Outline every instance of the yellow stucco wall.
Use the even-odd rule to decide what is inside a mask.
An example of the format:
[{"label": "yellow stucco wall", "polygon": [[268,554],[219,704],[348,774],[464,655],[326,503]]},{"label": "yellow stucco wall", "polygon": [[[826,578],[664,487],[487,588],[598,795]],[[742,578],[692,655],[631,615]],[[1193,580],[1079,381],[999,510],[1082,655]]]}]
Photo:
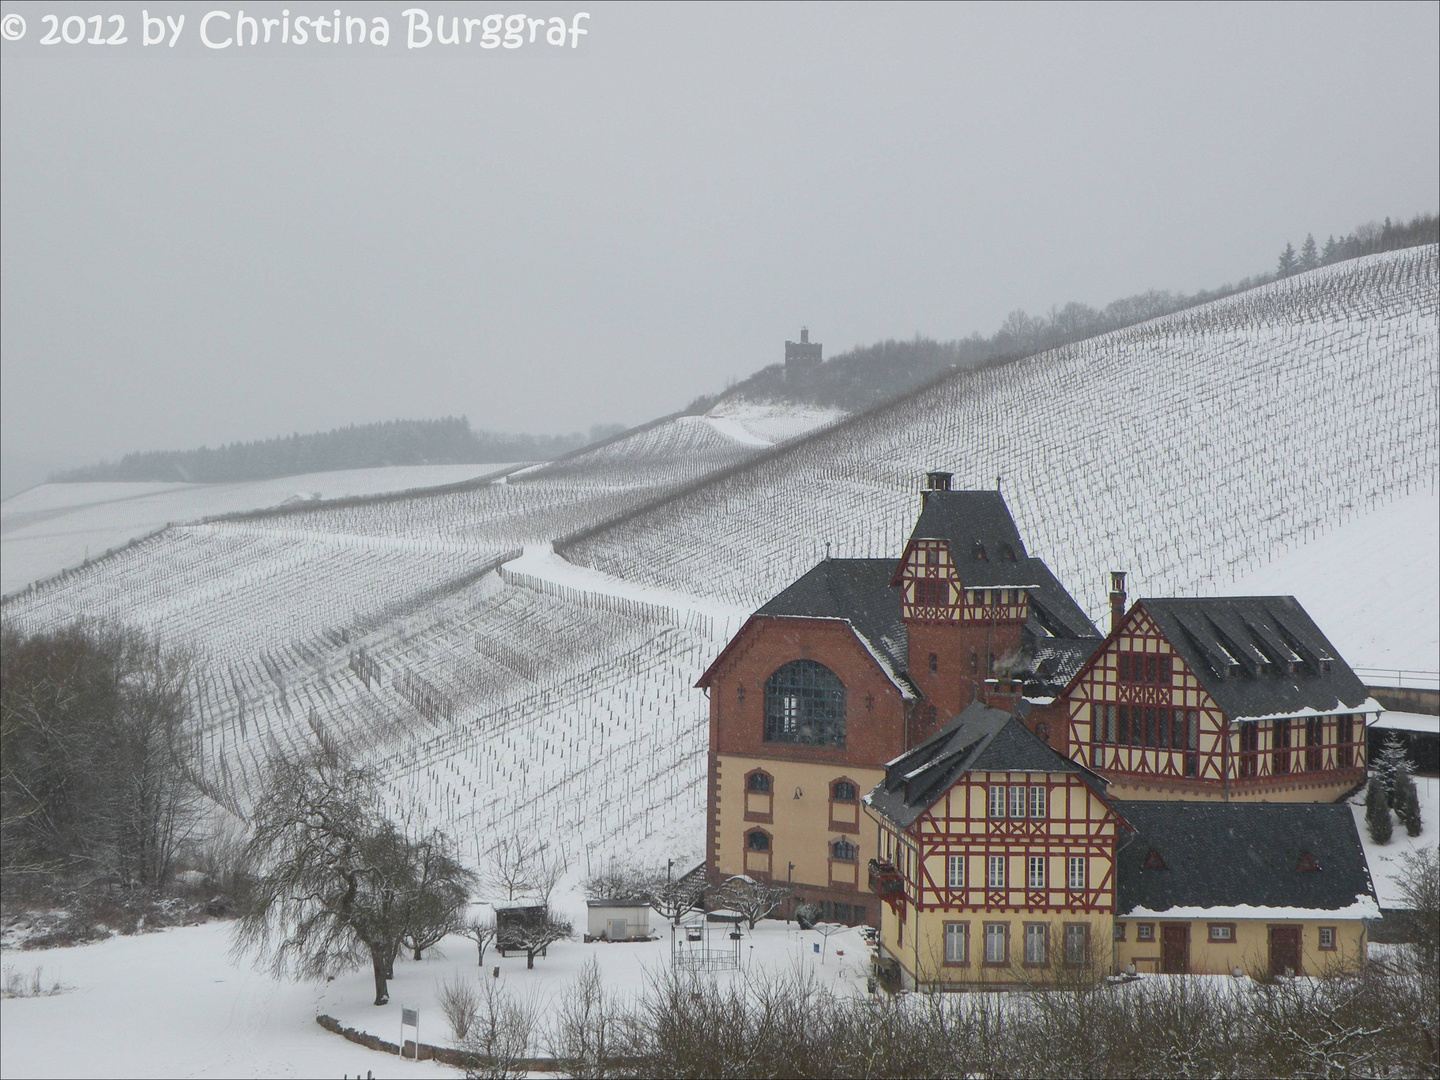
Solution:
[{"label": "yellow stucco wall", "polygon": [[[777,881],[786,881],[789,862],[796,864],[790,880],[803,885],[844,888],[849,885],[868,895],[866,862],[875,855],[875,828],[857,804],[848,812],[859,828],[855,833],[831,828],[830,786],[841,778],[855,782],[858,797],[862,797],[883,778],[883,770],[844,765],[781,761],[724,754],[718,756],[717,794],[718,870],[723,876],[755,871],[759,867],[746,865],[744,839],[748,830],[760,828],[771,836],[770,876]],[[754,769],[762,769],[774,778],[769,822],[746,820],[745,777]],[[830,843],[843,837],[860,848],[853,869],[830,864]],[[763,800],[751,798],[752,809],[763,809]],[[845,815],[846,809],[837,805],[836,814]]]},{"label": "yellow stucco wall", "polygon": [[[1103,975],[1112,972],[1112,916],[1105,914],[1056,914],[1037,915],[1013,911],[999,912],[976,909],[909,910],[902,934],[900,921],[888,906],[882,914],[881,943],[882,955],[899,962],[906,987],[925,987],[1042,984],[1056,982],[1079,975]],[[1088,929],[1088,962],[1078,967],[1066,963],[1064,945],[1067,924],[1084,924]],[[957,922],[968,925],[968,958],[962,965],[945,962],[945,924]],[[1025,964],[1024,942],[1026,924],[1046,925],[1047,962],[1039,967]],[[1002,924],[1008,928],[1007,960],[997,966],[985,962],[985,925]]]},{"label": "yellow stucco wall", "polygon": [[[1224,920],[1234,924],[1234,941],[1221,943],[1209,941],[1209,927],[1214,920],[1175,920],[1122,918],[1115,921],[1124,928],[1125,940],[1114,943],[1117,971],[1124,971],[1132,962],[1140,974],[1159,972],[1160,968],[1162,926],[1184,925],[1190,929],[1189,972],[1196,974],[1230,974],[1237,967],[1247,974],[1266,974],[1269,969],[1269,927],[1301,927],[1302,974],[1316,976],[1339,970],[1354,970],[1365,955],[1366,937],[1364,925],[1360,920]],[[1320,927],[1334,927],[1336,947],[1332,950],[1320,950]],[[1138,941],[1138,926],[1143,923],[1153,927],[1154,941]]]}]

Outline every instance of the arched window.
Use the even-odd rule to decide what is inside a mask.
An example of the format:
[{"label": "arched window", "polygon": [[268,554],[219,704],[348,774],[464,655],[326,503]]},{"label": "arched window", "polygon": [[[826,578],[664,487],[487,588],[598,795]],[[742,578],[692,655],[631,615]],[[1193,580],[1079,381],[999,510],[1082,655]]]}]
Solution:
[{"label": "arched window", "polygon": [[856,861],[858,854],[858,847],[846,839],[842,838],[831,843],[831,857],[837,860],[851,862]]},{"label": "arched window", "polygon": [[842,780],[834,783],[831,796],[834,801],[847,803],[856,801],[858,792],[855,785],[848,781]]},{"label": "arched window", "polygon": [[770,676],[765,685],[765,741],[841,747],[845,746],[846,700],[844,686],[836,675],[823,665],[811,660],[796,660],[781,666]]},{"label": "arched window", "polygon": [[770,836],[762,830],[756,829],[748,833],[746,837],[746,846],[749,851],[758,852],[768,852],[770,848]]},{"label": "arched window", "polygon": [[757,771],[749,774],[747,785],[750,792],[761,794],[769,794],[772,790],[772,779],[768,773]]}]

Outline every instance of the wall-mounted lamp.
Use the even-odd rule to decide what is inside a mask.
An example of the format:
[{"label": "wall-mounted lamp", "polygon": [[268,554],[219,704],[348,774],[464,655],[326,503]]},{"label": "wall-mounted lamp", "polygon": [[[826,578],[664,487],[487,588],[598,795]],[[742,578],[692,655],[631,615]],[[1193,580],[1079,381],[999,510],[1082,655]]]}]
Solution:
[{"label": "wall-mounted lamp", "polygon": [[800,787],[796,786],[794,790],[793,799],[798,800],[802,798],[802,791]]}]

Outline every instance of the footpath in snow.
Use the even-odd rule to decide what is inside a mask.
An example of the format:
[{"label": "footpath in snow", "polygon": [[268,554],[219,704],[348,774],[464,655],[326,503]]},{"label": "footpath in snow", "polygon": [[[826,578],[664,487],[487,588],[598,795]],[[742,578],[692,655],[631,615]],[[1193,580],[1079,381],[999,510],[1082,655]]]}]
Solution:
[{"label": "footpath in snow", "polygon": [[751,614],[749,609],[707,597],[699,597],[680,591],[640,584],[610,574],[571,563],[555,552],[551,543],[525,546],[521,556],[504,564],[505,570],[578,591],[620,598],[672,610],[679,614],[697,614],[712,621],[717,635],[723,633],[726,639],[733,635]]}]

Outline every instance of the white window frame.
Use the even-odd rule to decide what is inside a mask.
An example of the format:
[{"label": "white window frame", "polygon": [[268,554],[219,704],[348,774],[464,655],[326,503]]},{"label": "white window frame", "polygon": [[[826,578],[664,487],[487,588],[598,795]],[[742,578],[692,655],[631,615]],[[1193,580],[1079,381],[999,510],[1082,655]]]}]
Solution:
[{"label": "white window frame", "polygon": [[1008,925],[1001,923],[986,923],[985,928],[985,963],[995,965],[1004,964],[1007,960],[1008,946]]},{"label": "white window frame", "polygon": [[1006,816],[1005,812],[1006,806],[1006,788],[1002,785],[991,785],[989,789],[989,818],[994,819],[1002,819]]},{"label": "white window frame", "polygon": [[1086,889],[1088,884],[1088,858],[1084,856],[1069,856],[1068,861],[1068,885],[1070,890],[1077,891]]},{"label": "white window frame", "polygon": [[1027,924],[1024,928],[1024,963],[1028,965],[1044,966],[1048,961],[1048,926],[1044,924]]},{"label": "white window frame", "polygon": [[1043,820],[1047,818],[1047,788],[1041,784],[1029,787],[1029,816],[1033,819]]},{"label": "white window frame", "polygon": [[1027,788],[1022,785],[1014,785],[1010,787],[1009,804],[1009,816],[1014,819],[1021,819],[1025,817]]},{"label": "white window frame", "polygon": [[947,856],[947,886],[951,889],[963,889],[965,885],[965,855],[951,855]]},{"label": "white window frame", "polygon": [[949,963],[963,964],[968,962],[968,926],[964,923],[953,923],[945,923],[944,937],[945,961]]},{"label": "white window frame", "polygon": [[1047,865],[1048,859],[1044,856],[1032,856],[1027,856],[1027,888],[1031,890],[1041,890],[1047,888]]},{"label": "white window frame", "polygon": [[992,890],[1006,888],[1007,868],[1007,857],[1003,855],[989,855],[987,859],[987,887]]},{"label": "white window frame", "polygon": [[1081,923],[1072,923],[1065,926],[1064,933],[1065,962],[1069,965],[1074,966],[1085,963],[1088,949],[1088,926]]}]

